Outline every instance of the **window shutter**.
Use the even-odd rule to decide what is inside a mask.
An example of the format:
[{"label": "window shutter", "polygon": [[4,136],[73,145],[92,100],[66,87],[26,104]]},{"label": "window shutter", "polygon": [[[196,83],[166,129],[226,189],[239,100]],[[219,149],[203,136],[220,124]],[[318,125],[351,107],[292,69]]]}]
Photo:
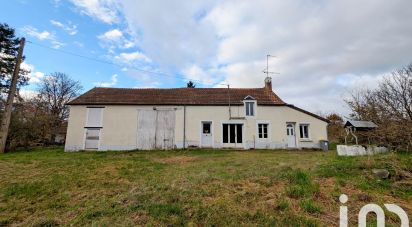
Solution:
[{"label": "window shutter", "polygon": [[102,114],[103,108],[88,108],[88,115],[86,125],[86,127],[102,127]]}]

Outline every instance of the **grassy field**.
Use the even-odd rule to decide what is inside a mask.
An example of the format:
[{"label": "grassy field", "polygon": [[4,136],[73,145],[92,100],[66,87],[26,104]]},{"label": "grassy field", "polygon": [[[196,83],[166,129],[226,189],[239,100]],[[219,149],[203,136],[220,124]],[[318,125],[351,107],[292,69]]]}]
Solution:
[{"label": "grassy field", "polygon": [[[349,196],[348,206],[350,222],[355,225],[360,207],[368,203],[395,203],[403,207],[412,219],[412,155],[392,153],[370,157],[338,157],[332,152],[325,153],[316,151],[241,151],[211,150],[132,152],[93,152],[65,153],[59,148],[23,152],[0,154],[0,226],[15,225],[53,226],[58,225],[93,225],[97,226],[124,225],[128,226],[141,225],[185,225],[194,226],[215,225],[219,226],[228,225],[339,226],[339,194],[344,193]],[[387,168],[391,174],[390,180],[377,180],[371,171],[374,168]],[[400,223],[396,216],[386,212],[388,224]]]}]

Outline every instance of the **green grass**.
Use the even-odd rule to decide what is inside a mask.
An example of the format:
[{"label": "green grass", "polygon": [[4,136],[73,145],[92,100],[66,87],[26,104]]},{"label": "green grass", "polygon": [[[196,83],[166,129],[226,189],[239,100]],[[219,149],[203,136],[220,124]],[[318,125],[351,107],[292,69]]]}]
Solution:
[{"label": "green grass", "polygon": [[[338,222],[340,204],[337,198],[342,192],[349,196],[348,207],[357,210],[366,203],[373,202],[381,205],[386,202],[399,204],[411,215],[412,183],[412,156],[404,153],[395,153],[366,157],[337,157],[334,152],[304,151],[258,151],[202,150],[172,151],[91,152],[65,153],[59,148],[41,150],[22,151],[0,155],[0,226],[14,225],[53,226],[61,225],[88,226],[102,226],[119,225],[126,226],[147,225],[151,226],[182,225],[213,225],[218,226],[235,225],[316,226],[336,226]],[[377,180],[370,171],[374,168],[387,168],[392,176],[386,180]],[[356,217],[350,217],[351,225],[356,224]],[[391,218],[389,222],[396,224],[397,218]]]},{"label": "green grass", "polygon": [[315,213],[321,213],[322,211],[321,206],[318,204],[317,204],[311,200],[302,200],[300,203],[301,208],[305,211],[312,214]]},{"label": "green grass", "polygon": [[292,170],[294,169],[289,169],[287,170],[283,170],[281,174],[282,174],[283,178],[286,179],[289,184],[289,185],[286,189],[286,194],[291,198],[302,198],[310,196],[313,196],[313,194],[319,192],[319,185],[313,182],[309,173],[306,171],[300,169]]}]

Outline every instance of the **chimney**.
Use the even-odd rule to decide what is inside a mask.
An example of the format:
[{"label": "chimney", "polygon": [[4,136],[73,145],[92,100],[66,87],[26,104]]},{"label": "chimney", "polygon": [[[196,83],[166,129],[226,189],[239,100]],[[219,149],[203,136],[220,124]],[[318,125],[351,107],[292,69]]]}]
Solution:
[{"label": "chimney", "polygon": [[272,92],[272,78],[270,77],[266,77],[265,80],[265,89],[270,92]]}]

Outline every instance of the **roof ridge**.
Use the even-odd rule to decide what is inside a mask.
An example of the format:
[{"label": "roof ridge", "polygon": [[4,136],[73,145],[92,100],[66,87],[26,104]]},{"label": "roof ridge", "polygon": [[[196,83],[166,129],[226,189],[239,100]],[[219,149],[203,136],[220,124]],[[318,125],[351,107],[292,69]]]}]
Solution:
[{"label": "roof ridge", "polygon": [[259,105],[284,104],[284,103],[277,95],[272,92],[270,92],[265,88],[231,88],[229,93],[227,88],[117,88],[95,87],[93,88],[69,103],[69,105],[92,104],[114,104],[127,103],[136,105],[145,104],[155,105],[168,104],[183,105],[188,104],[211,105],[227,105],[229,101],[228,96],[228,92],[230,95],[231,104],[242,104],[242,100],[248,95],[254,97],[257,101]]},{"label": "roof ridge", "polygon": [[[226,88],[189,88],[185,87],[177,88],[129,88],[111,87],[94,87],[91,89],[111,89],[113,90],[117,89],[132,90],[168,90],[185,89],[228,89]],[[251,89],[257,90],[264,89],[266,88],[231,88],[229,89],[244,90],[253,90]]]}]

